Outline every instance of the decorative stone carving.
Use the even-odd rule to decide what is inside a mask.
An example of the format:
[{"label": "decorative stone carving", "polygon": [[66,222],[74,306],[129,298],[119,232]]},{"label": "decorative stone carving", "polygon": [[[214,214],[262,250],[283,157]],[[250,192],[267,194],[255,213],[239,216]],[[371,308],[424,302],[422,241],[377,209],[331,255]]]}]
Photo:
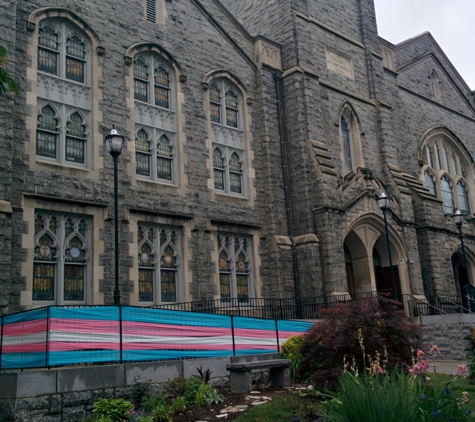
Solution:
[{"label": "decorative stone carving", "polygon": [[128,66],[132,65],[133,61],[132,57],[125,56],[124,58],[124,62],[126,66]]},{"label": "decorative stone carving", "polygon": [[26,22],[26,30],[29,32],[35,32],[36,28],[36,23],[32,22]]},{"label": "decorative stone carving", "polygon": [[187,76],[185,75],[180,75],[179,78],[180,82],[185,83],[187,80]]},{"label": "decorative stone carving", "polygon": [[172,133],[176,133],[176,120],[175,113],[172,111],[157,107],[153,106],[154,105],[139,102],[135,102],[135,118],[137,123],[141,123],[148,126],[154,127],[158,127],[168,131]]},{"label": "decorative stone carving", "polygon": [[242,130],[218,124],[212,123],[212,130],[213,132],[212,139],[214,143],[231,146],[235,148],[243,150],[245,149],[244,140],[244,134]]},{"label": "decorative stone carving", "polygon": [[246,99],[246,103],[248,106],[252,106],[253,102],[253,99],[252,98],[248,98]]},{"label": "decorative stone carving", "polygon": [[105,54],[105,48],[101,46],[99,46],[96,48],[96,52],[98,56],[104,56]]},{"label": "decorative stone carving", "polygon": [[257,64],[260,65],[264,64],[277,69],[282,70],[281,55],[280,48],[263,39],[258,38],[255,44],[255,59]]},{"label": "decorative stone carving", "polygon": [[207,83],[203,83],[201,84],[203,91],[207,91],[209,88],[209,84]]}]

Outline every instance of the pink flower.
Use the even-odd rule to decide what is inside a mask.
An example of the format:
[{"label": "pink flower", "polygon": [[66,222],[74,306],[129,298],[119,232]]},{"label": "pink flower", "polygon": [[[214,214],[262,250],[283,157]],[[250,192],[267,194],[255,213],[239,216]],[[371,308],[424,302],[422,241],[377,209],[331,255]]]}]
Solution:
[{"label": "pink flower", "polygon": [[419,349],[420,350],[417,350],[416,358],[419,360],[425,357],[426,356],[425,352]]},{"label": "pink flower", "polygon": [[460,364],[462,365],[458,365],[457,374],[457,376],[466,376],[468,374],[468,370],[466,364]]},{"label": "pink flower", "polygon": [[432,355],[439,354],[440,354],[440,351],[438,346],[437,345],[433,345],[431,348],[429,353]]}]

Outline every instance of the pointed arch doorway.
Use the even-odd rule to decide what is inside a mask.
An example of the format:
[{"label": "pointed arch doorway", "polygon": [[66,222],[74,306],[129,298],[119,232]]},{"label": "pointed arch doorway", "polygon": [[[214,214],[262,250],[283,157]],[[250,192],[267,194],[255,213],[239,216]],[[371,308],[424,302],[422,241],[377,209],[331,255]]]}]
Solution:
[{"label": "pointed arch doorway", "polygon": [[463,257],[461,251],[457,251],[452,255],[451,260],[457,294],[462,297],[462,306],[465,308],[475,308],[475,288],[470,283],[470,279],[469,275],[471,270],[470,264],[467,259],[467,263],[468,269],[465,265]]},{"label": "pointed arch doorway", "polygon": [[[386,238],[382,219],[375,216],[363,218],[355,224],[345,237],[343,248],[344,252],[348,291],[352,297],[356,297],[360,294],[370,292],[392,293],[393,289],[391,280],[389,258],[387,251]],[[393,232],[390,235],[390,243],[397,295],[399,296],[403,293],[409,293],[409,275],[406,263],[403,242],[398,238],[397,233]]]}]

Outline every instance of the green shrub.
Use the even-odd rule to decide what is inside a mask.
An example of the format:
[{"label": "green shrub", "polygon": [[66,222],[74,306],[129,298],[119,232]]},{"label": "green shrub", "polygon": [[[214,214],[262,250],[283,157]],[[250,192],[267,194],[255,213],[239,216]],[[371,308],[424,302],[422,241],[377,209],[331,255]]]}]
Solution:
[{"label": "green shrub", "polygon": [[292,360],[292,364],[290,368],[291,377],[295,380],[301,378],[300,368],[302,360],[302,356],[301,349],[304,339],[304,335],[293,335],[282,344],[280,353],[282,358]]},{"label": "green shrub", "polygon": [[158,422],[172,422],[172,415],[171,408],[164,404],[163,405],[159,405],[155,407],[154,411],[155,417],[155,421]]},{"label": "green shrub", "polygon": [[164,387],[166,397],[179,397],[185,394],[186,389],[187,391],[189,381],[182,376],[178,376],[168,381]]},{"label": "green shrub", "polygon": [[140,375],[134,378],[133,382],[132,397],[133,403],[135,407],[140,407],[145,398],[150,397],[151,391],[151,386],[152,380],[144,381],[140,381]]},{"label": "green shrub", "polygon": [[166,403],[165,397],[163,395],[159,395],[155,397],[149,397],[144,399],[142,404],[145,411],[150,412],[154,411],[156,407],[161,405],[165,405]]},{"label": "green shrub", "polygon": [[202,384],[200,379],[196,377],[193,377],[189,379],[186,390],[184,393],[186,404],[189,406],[194,405],[196,400],[196,395],[199,389]]},{"label": "green shrub", "polygon": [[108,399],[102,398],[94,403],[94,407],[93,412],[96,416],[97,420],[101,418],[106,418],[103,422],[107,421],[107,418],[111,420],[112,422],[124,420],[128,412],[133,409],[133,405],[129,402],[122,398],[116,399]]}]

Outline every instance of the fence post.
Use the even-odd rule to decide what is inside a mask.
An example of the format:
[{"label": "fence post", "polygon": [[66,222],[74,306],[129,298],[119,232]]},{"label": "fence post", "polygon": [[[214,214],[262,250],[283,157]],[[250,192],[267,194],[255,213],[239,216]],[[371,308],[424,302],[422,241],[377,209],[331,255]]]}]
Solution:
[{"label": "fence post", "polygon": [[232,337],[233,352],[233,356],[236,356],[235,338],[234,325],[234,316],[231,315],[230,317],[231,321]]},{"label": "fence post", "polygon": [[122,305],[119,305],[119,320],[120,346],[120,364],[124,363],[123,362],[123,338],[122,319]]},{"label": "fence post", "polygon": [[1,318],[1,324],[0,343],[0,371],[2,370],[2,366],[3,348],[3,342],[4,324],[4,315],[2,315]]},{"label": "fence post", "polygon": [[279,320],[275,319],[275,326],[276,334],[277,346],[277,350],[279,354],[280,352],[280,345],[279,334],[278,325],[278,321]]},{"label": "fence post", "polygon": [[49,348],[50,334],[50,307],[49,305],[46,309],[46,352],[45,361],[46,365],[45,366],[49,369],[50,369],[49,360],[50,346]]}]

